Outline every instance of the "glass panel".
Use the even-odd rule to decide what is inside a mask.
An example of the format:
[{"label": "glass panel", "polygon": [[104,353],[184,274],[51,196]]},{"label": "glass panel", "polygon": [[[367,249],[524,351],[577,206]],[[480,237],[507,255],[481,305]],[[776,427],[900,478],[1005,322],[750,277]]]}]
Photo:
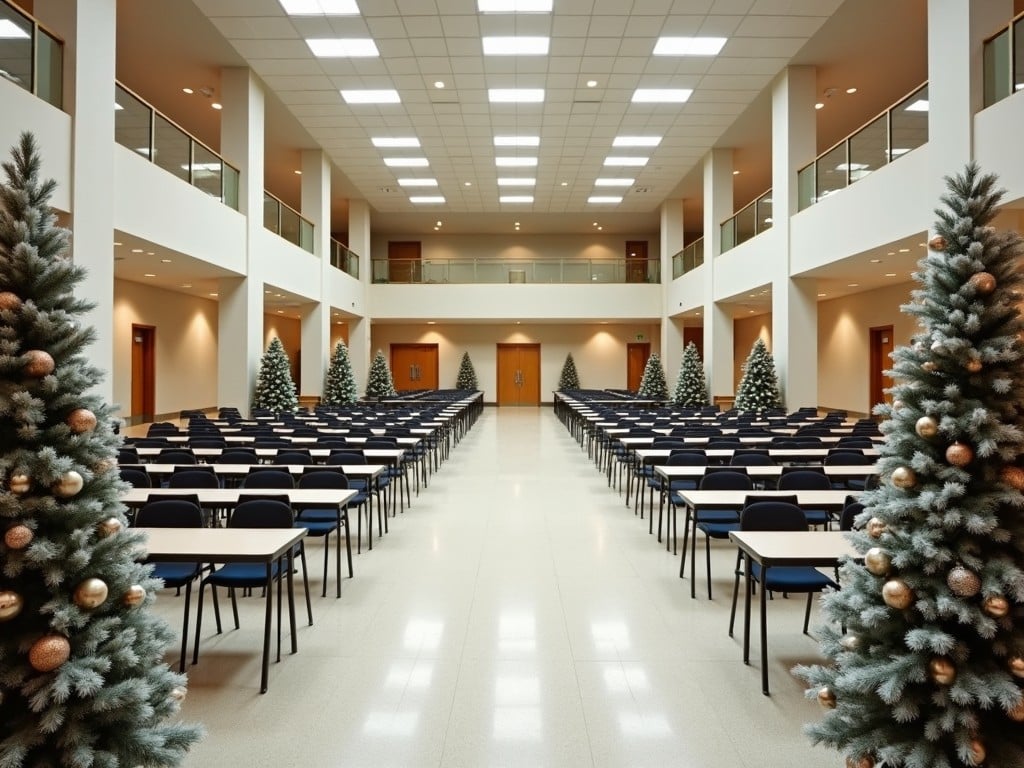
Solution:
[{"label": "glass panel", "polygon": [[294,244],[300,244],[300,218],[298,213],[284,205],[280,205],[281,212],[280,217],[281,225],[279,234],[285,239]]},{"label": "glass panel", "polygon": [[721,225],[721,253],[725,253],[736,245],[735,228],[735,220],[731,218]]},{"label": "glass panel", "polygon": [[1013,74],[1014,91],[1024,90],[1024,17],[1015,23],[1013,29]]},{"label": "glass panel", "polygon": [[200,144],[193,142],[193,161],[192,168],[194,185],[211,196],[221,200],[222,193],[222,175],[223,163],[218,156]]},{"label": "glass panel", "polygon": [[983,57],[984,75],[984,106],[989,106],[1006,97],[1010,94],[1010,85],[1009,81],[1010,71],[1010,30],[1008,28],[984,45]]},{"label": "glass panel", "polygon": [[148,106],[120,87],[115,86],[115,141],[121,145],[150,159],[151,122],[152,112]]},{"label": "glass panel", "polygon": [[300,225],[299,236],[300,234],[299,244],[303,249],[310,253],[314,253],[314,225],[309,221],[300,218]]},{"label": "glass panel", "polygon": [[815,164],[813,163],[798,171],[798,210],[801,211],[807,208],[816,202],[815,181]]},{"label": "glass panel", "polygon": [[222,170],[223,186],[222,199],[224,204],[237,211],[239,207],[239,171],[224,162]]},{"label": "glass panel", "polygon": [[155,164],[185,181],[189,182],[190,151],[191,139],[182,131],[159,114],[154,114],[154,150],[152,158]]},{"label": "glass panel", "polygon": [[694,242],[692,246],[693,248],[694,256],[693,263],[695,268],[704,264],[704,248],[703,239],[701,238]]},{"label": "glass panel", "polygon": [[33,23],[8,5],[0,3],[0,20],[8,29],[6,35],[0,38],[0,76],[26,90],[32,90],[32,45]]},{"label": "glass panel", "polygon": [[890,154],[893,160],[928,142],[928,88],[925,86],[894,107],[891,111],[891,134],[892,138]]},{"label": "glass panel", "polygon": [[756,222],[756,206],[753,204],[749,204],[734,215],[735,227],[735,243],[738,245],[752,238],[757,233]]},{"label": "glass panel", "polygon": [[672,273],[673,279],[680,277],[685,271],[683,259],[686,250],[673,254],[672,267]]},{"label": "glass panel", "polygon": [[756,206],[756,228],[759,233],[771,228],[773,224],[773,203],[771,190],[758,199]]},{"label": "glass panel", "polygon": [[44,29],[39,29],[37,39],[36,64],[36,95],[53,106],[61,109],[63,92],[62,85],[63,53],[63,44],[51,36]]},{"label": "glass panel", "polygon": [[280,234],[280,213],[281,205],[276,199],[264,193],[264,211],[263,220],[265,228],[276,234]]},{"label": "glass panel", "polygon": [[867,125],[849,139],[849,178],[851,184],[885,165],[888,161],[888,113],[882,115]]},{"label": "glass panel", "polygon": [[[357,279],[359,278],[359,256],[347,250],[346,264],[345,271],[353,277]],[[446,276],[443,282],[447,282]]]},{"label": "glass panel", "polygon": [[824,197],[837,191],[843,189],[847,186],[847,151],[845,141],[818,159],[816,174],[816,197],[819,201]]}]

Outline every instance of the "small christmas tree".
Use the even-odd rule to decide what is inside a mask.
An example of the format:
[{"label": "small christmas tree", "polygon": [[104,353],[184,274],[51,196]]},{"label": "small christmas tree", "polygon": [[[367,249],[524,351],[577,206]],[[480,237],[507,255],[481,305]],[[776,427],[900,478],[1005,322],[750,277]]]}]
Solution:
[{"label": "small christmas tree", "polygon": [[298,407],[298,400],[294,383],[291,376],[290,363],[280,339],[275,335],[262,359],[257,379],[253,408],[276,412],[295,411]]},{"label": "small christmas tree", "polygon": [[456,385],[456,389],[463,390],[470,390],[474,391],[478,389],[478,382],[475,370],[469,356],[468,352],[464,352],[457,376]]},{"label": "small christmas tree", "polygon": [[115,456],[119,438],[112,432],[112,410],[90,391],[101,381],[102,372],[89,364],[85,351],[96,335],[79,320],[92,306],[71,293],[85,272],[67,257],[67,231],[56,227],[48,202],[56,184],[39,179],[41,162],[32,135],[25,133],[4,169],[7,181],[0,186],[0,515],[0,698],[0,764],[6,768],[37,766],[175,766],[200,734],[194,726],[162,722],[178,713],[185,691],[185,677],[171,672],[163,661],[164,650],[174,641],[174,633],[149,609],[160,582],[150,579],[151,568],[135,562],[145,542],[141,533],[127,529]]},{"label": "small christmas tree", "polygon": [[777,376],[772,356],[762,339],[758,338],[755,342],[747,359],[743,366],[743,372],[735,402],[735,408],[740,411],[753,412],[761,412],[781,407]]},{"label": "small christmas tree", "polygon": [[990,225],[1002,193],[995,190],[995,178],[970,165],[961,176],[948,179],[929,252],[914,277],[922,284],[902,310],[919,318],[912,345],[896,348],[892,405],[876,406],[886,438],[879,463],[883,485],[863,497],[866,509],[857,522],[865,527],[850,536],[863,561],[848,561],[841,569],[842,589],[823,599],[829,623],[822,631],[822,648],[835,664],[797,669],[826,709],[825,719],[807,728],[812,739],[845,752],[848,765],[900,768],[1006,767],[1024,765],[1024,475],[1024,379],[1022,367],[1024,325],[1019,315],[1021,243],[1018,235],[997,233]]},{"label": "small christmas tree", "polygon": [[680,368],[679,376],[673,399],[676,405],[693,408],[707,406],[709,401],[706,379],[699,352],[695,344],[691,341],[685,348]]},{"label": "small christmas tree", "polygon": [[664,370],[660,358],[656,353],[652,353],[647,360],[638,391],[638,397],[653,400],[668,400],[668,389]]},{"label": "small christmas tree", "polygon": [[397,394],[395,389],[391,372],[383,352],[378,350],[372,361],[368,376],[366,394],[367,398],[380,398],[391,397]]},{"label": "small christmas tree", "polygon": [[338,341],[326,375],[326,380],[322,400],[322,404],[335,406],[355,403],[358,398],[358,392],[347,348],[343,341]]},{"label": "small christmas tree", "polygon": [[558,391],[576,390],[580,389],[580,383],[578,374],[573,357],[570,352],[567,356],[560,375],[558,386]]}]

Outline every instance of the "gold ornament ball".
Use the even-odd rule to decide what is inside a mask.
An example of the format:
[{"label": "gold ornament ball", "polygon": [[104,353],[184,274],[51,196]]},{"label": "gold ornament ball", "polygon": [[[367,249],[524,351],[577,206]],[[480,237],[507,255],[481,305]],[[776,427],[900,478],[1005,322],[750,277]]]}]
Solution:
[{"label": "gold ornament ball", "polygon": [[90,610],[99,607],[107,599],[108,593],[108,588],[105,582],[98,578],[88,578],[78,585],[74,594],[74,601],[77,606],[85,610]]},{"label": "gold ornament ball", "polygon": [[982,605],[983,611],[988,615],[994,618],[1001,618],[1005,616],[1009,613],[1010,607],[1009,601],[1004,597],[1000,595],[992,595],[985,598]]},{"label": "gold ornament ball", "polygon": [[972,448],[964,443],[955,442],[947,448],[945,455],[947,462],[958,467],[965,467],[973,461],[974,457],[974,452]]},{"label": "gold ornament ball", "polygon": [[914,592],[905,582],[899,579],[894,579],[887,582],[883,585],[882,594],[883,600],[888,606],[899,610],[908,609],[914,600]]},{"label": "gold ornament ball", "polygon": [[94,430],[97,425],[97,419],[94,413],[90,410],[86,408],[79,408],[74,410],[67,416],[66,421],[72,432],[81,433]]},{"label": "gold ornament ball", "polygon": [[67,661],[70,656],[70,642],[65,636],[53,634],[40,637],[31,647],[29,653],[29,662],[34,669],[40,672],[49,672],[55,670]]},{"label": "gold ornament ball", "polygon": [[904,406],[904,403],[898,399],[894,399],[891,404],[891,410],[894,414]]},{"label": "gold ornament ball", "polygon": [[117,467],[116,460],[109,457],[98,460],[93,468],[96,474],[104,474],[112,470]]},{"label": "gold ornament ball", "polygon": [[23,370],[26,375],[33,377],[40,378],[50,374],[55,370],[55,362],[50,354],[42,350],[31,350],[25,353],[27,360],[24,366]]},{"label": "gold ornament ball", "polygon": [[1009,669],[1014,676],[1020,678],[1024,678],[1024,657],[1014,656],[1009,659],[1008,664]]},{"label": "gold ornament ball", "polygon": [[922,363],[921,367],[924,371],[929,373],[933,373],[938,370],[938,365],[934,362],[929,360]]},{"label": "gold ornament ball", "polygon": [[956,678],[957,674],[956,668],[952,661],[946,657],[938,656],[933,658],[929,661],[928,670],[930,678],[936,683],[940,685],[952,685]]},{"label": "gold ornament ball", "polygon": [[936,235],[928,241],[928,246],[931,250],[940,251],[946,251],[948,243],[945,238],[940,235]]},{"label": "gold ornament ball", "polygon": [[913,488],[917,483],[916,473],[909,467],[898,467],[893,472],[891,477],[893,485],[898,488],[905,489]]},{"label": "gold ornament ball", "polygon": [[1024,490],[1024,470],[1016,466],[1009,465],[1002,468],[1000,472],[1000,480],[1004,483],[1017,490]]},{"label": "gold ornament ball", "polygon": [[846,768],[874,768],[875,762],[870,756],[862,756],[858,758],[848,757],[845,759]]},{"label": "gold ornament ball", "polygon": [[187,694],[187,689],[182,686],[177,686],[171,690],[169,695],[172,700],[179,703],[183,702]]},{"label": "gold ornament ball", "polygon": [[1020,702],[1007,712],[1008,717],[1016,722],[1024,722],[1024,698],[1022,698]]},{"label": "gold ornament ball", "polygon": [[7,529],[4,536],[4,542],[7,547],[12,550],[21,550],[26,548],[32,541],[34,537],[33,531],[29,527],[22,524],[17,524]]},{"label": "gold ornament ball", "polygon": [[142,604],[146,596],[146,591],[141,585],[132,585],[122,597],[122,602],[129,607],[136,607]]},{"label": "gold ornament ball", "polygon": [[978,739],[971,739],[970,746],[971,758],[974,765],[980,765],[985,761],[987,754],[983,743]]},{"label": "gold ornament ball", "polygon": [[21,595],[11,590],[0,590],[0,622],[11,620],[17,616],[21,611],[23,607],[23,599]]},{"label": "gold ornament ball", "polygon": [[824,708],[829,709],[834,709],[837,704],[836,694],[828,687],[826,686],[819,689],[817,693],[817,698],[820,705]]},{"label": "gold ornament ball", "polygon": [[16,310],[20,308],[22,304],[21,298],[15,293],[9,291],[0,292],[0,310]]},{"label": "gold ornament ball", "polygon": [[62,476],[60,480],[52,486],[52,490],[55,495],[63,498],[67,498],[75,495],[82,490],[84,483],[82,476],[76,470],[70,470]]},{"label": "gold ornament ball", "polygon": [[981,584],[981,580],[978,575],[961,565],[957,565],[947,574],[947,584],[952,592],[961,597],[972,597],[980,592]]},{"label": "gold ornament ball", "polygon": [[929,439],[935,436],[938,432],[938,424],[936,420],[929,416],[923,416],[916,421],[915,430],[921,438]]},{"label": "gold ornament ball", "polygon": [[968,283],[974,288],[977,293],[984,295],[991,293],[996,288],[996,280],[994,276],[987,272],[980,272],[971,276]]},{"label": "gold ornament ball", "polygon": [[883,521],[876,517],[872,517],[868,522],[866,528],[868,535],[872,538],[878,539],[887,530],[887,526]]},{"label": "gold ornament ball", "polygon": [[118,533],[124,528],[123,524],[117,517],[110,517],[101,522],[98,527],[98,532],[100,536],[104,538]]},{"label": "gold ornament ball", "polygon": [[846,634],[839,641],[842,648],[847,651],[854,652],[860,649],[862,644],[862,641],[859,635],[853,634]]},{"label": "gold ornament ball", "polygon": [[870,573],[876,576],[884,576],[888,574],[891,568],[891,558],[884,550],[879,547],[872,547],[865,553],[864,558],[865,566]]},{"label": "gold ornament ball", "polygon": [[965,369],[970,373],[977,373],[981,371],[983,367],[981,360],[973,358],[965,362]]},{"label": "gold ornament ball", "polygon": [[8,483],[8,487],[11,492],[15,494],[23,494],[28,492],[31,488],[31,480],[27,474],[20,472],[10,475]]}]

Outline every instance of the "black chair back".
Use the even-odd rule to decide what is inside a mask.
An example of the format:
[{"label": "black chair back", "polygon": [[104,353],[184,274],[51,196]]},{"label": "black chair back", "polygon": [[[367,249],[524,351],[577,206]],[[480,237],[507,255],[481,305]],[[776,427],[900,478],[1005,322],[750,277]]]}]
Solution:
[{"label": "black chair back", "polygon": [[119,469],[121,480],[128,483],[137,488],[146,488],[153,487],[150,478],[146,471],[138,468],[126,467],[122,467]]},{"label": "black chair back", "polygon": [[356,465],[368,463],[365,457],[362,453],[350,451],[331,453],[327,460],[326,464],[349,465]]},{"label": "black chair back", "polygon": [[247,499],[236,504],[230,519],[228,527],[237,528],[291,528],[294,524],[294,516],[290,505],[286,502],[274,499]]},{"label": "black chair back", "polygon": [[187,470],[174,472],[168,480],[168,487],[175,488],[216,488],[220,487],[219,478],[211,472],[199,470]]},{"label": "black chair back", "polygon": [[135,525],[142,527],[173,528],[193,528],[202,527],[203,523],[202,511],[199,505],[184,499],[172,499],[160,498],[159,500],[151,501],[138,510],[135,517]]},{"label": "black chair back", "polygon": [[718,471],[707,474],[701,479],[700,490],[751,490],[753,486],[751,478],[747,474],[733,470],[731,471]]},{"label": "black chair back", "polygon": [[778,490],[831,490],[831,482],[823,472],[809,471],[797,471],[782,474],[779,479]]},{"label": "black chair back", "polygon": [[271,462],[276,465],[309,465],[313,463],[310,453],[307,451],[299,451],[292,450],[288,451],[279,451]]},{"label": "black chair back", "polygon": [[259,460],[254,450],[245,450],[234,448],[223,451],[216,459],[216,463],[221,464],[248,464],[253,465],[258,464]]},{"label": "black chair back", "polygon": [[171,464],[196,464],[197,460],[195,455],[191,450],[185,449],[170,448],[161,450],[156,458],[156,463]]},{"label": "black chair back", "polygon": [[280,470],[265,470],[259,471],[251,472],[242,479],[241,488],[268,489],[291,489],[295,487],[293,479],[289,472]]},{"label": "black chair back", "polygon": [[854,529],[854,523],[856,518],[865,508],[864,504],[859,502],[854,502],[846,504],[843,509],[840,516],[839,525],[841,531],[850,531]]},{"label": "black chair back", "polygon": [[744,507],[740,514],[740,524],[741,530],[769,531],[807,531],[807,522],[803,510],[795,504],[774,499],[767,501],[759,501]]},{"label": "black chair back", "polygon": [[327,469],[316,469],[315,467],[308,471],[304,472],[300,477],[298,483],[298,488],[303,489],[345,489],[349,488],[349,484],[347,476],[340,471]]}]

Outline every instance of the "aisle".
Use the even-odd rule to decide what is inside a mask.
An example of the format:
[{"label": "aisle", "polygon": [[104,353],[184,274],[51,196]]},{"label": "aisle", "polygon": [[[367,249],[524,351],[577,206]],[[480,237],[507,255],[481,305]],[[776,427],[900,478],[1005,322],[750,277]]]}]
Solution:
[{"label": "aisle", "polygon": [[[813,642],[800,634],[803,599],[775,600],[770,608],[773,697],[761,696],[757,668],[742,665],[738,644],[726,636],[733,555],[723,547],[716,552],[716,601],[690,600],[688,584],[677,579],[678,559],[664,552],[601,477],[549,409],[488,409],[406,514],[392,521],[391,533],[355,559],[356,579],[344,581],[342,599],[319,598],[321,544],[310,546],[315,627],[299,626],[299,653],[271,666],[270,691],[261,697],[257,689],[262,600],[242,599],[242,629],[203,637],[200,665],[191,668],[185,716],[203,721],[210,733],[189,758],[190,766],[459,767],[690,766],[704,768],[770,767],[807,768],[841,764],[834,754],[811,748],[800,733],[801,722],[818,716],[817,704],[803,700],[800,684],[784,673],[788,665],[817,658]],[[177,628],[182,604],[168,592],[157,607]],[[212,614],[203,623],[212,631]]]}]

